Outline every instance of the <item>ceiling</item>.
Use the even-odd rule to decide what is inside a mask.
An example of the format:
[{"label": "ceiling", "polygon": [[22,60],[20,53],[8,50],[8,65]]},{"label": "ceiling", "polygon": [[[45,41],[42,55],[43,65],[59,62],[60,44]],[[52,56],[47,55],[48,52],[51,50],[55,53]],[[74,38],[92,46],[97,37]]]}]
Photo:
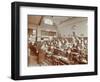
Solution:
[{"label": "ceiling", "polygon": [[47,26],[45,27],[52,26],[57,26],[62,25],[71,24],[78,21],[81,21],[87,18],[85,17],[79,17],[65,16],[37,16],[32,15],[28,16],[28,23],[29,25],[33,25],[38,26],[36,25],[43,26]]},{"label": "ceiling", "polygon": [[[43,17],[44,20],[45,18],[48,22],[53,22],[57,24],[60,24],[70,19],[71,18],[73,17],[71,17],[59,16],[34,16],[30,15],[29,17],[28,15],[28,23],[30,24],[39,25],[40,24],[42,20],[42,17]],[[50,24],[51,24],[52,23],[50,23]]]},{"label": "ceiling", "polygon": [[63,23],[67,21],[73,17],[63,16],[54,16],[53,18],[54,22],[58,25]]}]

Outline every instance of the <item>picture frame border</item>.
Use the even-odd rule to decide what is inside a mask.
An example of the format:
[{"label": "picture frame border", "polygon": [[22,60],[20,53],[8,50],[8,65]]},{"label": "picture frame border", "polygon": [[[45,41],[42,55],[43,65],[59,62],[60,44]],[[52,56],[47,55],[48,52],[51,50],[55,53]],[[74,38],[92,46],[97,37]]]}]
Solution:
[{"label": "picture frame border", "polygon": [[[23,2],[12,2],[11,5],[11,78],[15,80],[19,80],[32,79],[50,78],[66,77],[81,76],[96,75],[97,75],[98,71],[97,72],[98,65],[97,63],[98,59],[97,55],[98,49],[98,38],[97,33],[98,35],[97,30],[98,32],[97,25],[98,24],[97,17],[98,17],[97,14],[98,12],[96,11],[98,11],[96,6],[88,6],[72,5],[68,5],[56,4],[40,3]],[[94,32],[95,32],[94,35],[94,46],[95,44],[94,51],[94,72],[87,72],[73,73],[69,73],[53,74],[37,75],[24,76],[20,76],[20,8],[21,6],[32,7],[37,7],[52,8],[68,9],[88,10],[93,10],[94,12],[94,29],[95,27]]]}]

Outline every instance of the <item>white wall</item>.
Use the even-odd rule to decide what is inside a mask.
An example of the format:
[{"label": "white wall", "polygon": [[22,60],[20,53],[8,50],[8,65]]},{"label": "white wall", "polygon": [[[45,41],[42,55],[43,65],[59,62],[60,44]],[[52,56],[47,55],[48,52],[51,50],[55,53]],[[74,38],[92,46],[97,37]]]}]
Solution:
[{"label": "white wall", "polygon": [[[11,35],[10,37],[11,33],[11,2],[15,0],[1,0],[0,3],[0,11],[1,9],[0,14],[0,50],[1,48],[0,53],[0,57],[1,55],[0,60],[0,82],[12,82],[14,81],[10,79],[11,61]],[[100,81],[99,78],[100,80],[100,75],[96,76],[91,76],[77,77],[73,77],[59,78],[47,79],[31,80],[26,80],[26,82],[43,82],[41,81],[46,82],[88,82],[86,81],[91,82],[98,82]],[[66,4],[78,5],[82,5],[97,6],[99,7],[99,11],[100,9],[100,0],[19,0],[22,1],[36,2],[51,3]],[[99,60],[99,70],[100,68],[100,59]],[[100,16],[98,16],[99,20],[100,22]],[[99,48],[100,49],[100,43],[98,44],[99,46]],[[99,41],[97,42],[100,42],[100,38],[99,36]],[[100,56],[100,55],[99,56],[98,54],[98,58],[100,58]],[[100,51],[100,50],[99,50],[99,55],[100,54]],[[100,27],[100,23],[99,26],[97,27]],[[97,29],[100,30],[100,28]],[[100,10],[99,13],[100,15]],[[100,31],[99,34],[100,36]],[[100,69],[99,72],[100,74]],[[24,81],[19,81],[22,82]]]},{"label": "white wall", "polygon": [[74,18],[76,19],[72,19],[63,23],[60,25],[58,25],[58,29],[61,34],[61,36],[65,36],[64,35],[68,37],[70,37],[73,33],[73,32],[77,33],[75,34],[81,37],[81,33],[82,35],[83,33],[84,37],[87,37],[88,26],[87,23],[88,20],[87,19],[83,20],[83,18]]}]

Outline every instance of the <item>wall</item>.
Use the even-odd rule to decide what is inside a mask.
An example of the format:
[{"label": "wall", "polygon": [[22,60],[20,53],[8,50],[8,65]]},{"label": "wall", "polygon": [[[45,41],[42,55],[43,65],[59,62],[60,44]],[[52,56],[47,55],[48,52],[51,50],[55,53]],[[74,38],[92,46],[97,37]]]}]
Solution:
[{"label": "wall", "polygon": [[[0,50],[1,48],[0,53],[0,82],[14,82],[14,81],[10,79],[11,63],[11,2],[15,0],[1,0],[0,3],[0,11],[1,9],[0,14]],[[26,80],[26,82],[88,82],[86,81],[91,82],[98,82],[100,81],[99,78],[100,80],[100,75],[96,76],[92,76],[76,77],[60,78],[47,79],[31,80]],[[36,2],[47,3],[51,3],[66,4],[81,5],[97,6],[99,7],[99,11],[100,9],[100,0],[19,0],[21,1]],[[100,68],[100,60],[98,60],[99,64],[99,70]],[[100,15],[98,17],[98,21],[100,21]],[[98,42],[100,42],[100,38],[99,36]],[[99,46],[99,48],[100,49],[100,43],[98,44]],[[99,56],[98,54],[98,58],[100,58],[100,55]],[[100,30],[100,28],[98,28],[99,32]],[[98,35],[100,35],[100,31],[99,33]],[[100,50],[99,50],[99,55],[100,53],[100,51]],[[24,81],[20,81],[18,82],[22,82]],[[100,23],[99,26],[97,27],[100,27]],[[100,74],[100,69],[99,72]],[[100,10],[99,13],[100,14]]]},{"label": "wall", "polygon": [[[74,31],[76,34],[76,35],[81,36],[83,33],[84,37],[87,37],[87,29],[88,31],[87,19],[83,20],[82,19],[84,18],[74,18],[76,19],[72,19],[68,21],[67,21],[60,25],[58,25],[58,28],[59,32],[63,35],[61,36],[67,35],[65,36],[70,37]],[[68,22],[68,23],[67,24],[67,22]]]}]

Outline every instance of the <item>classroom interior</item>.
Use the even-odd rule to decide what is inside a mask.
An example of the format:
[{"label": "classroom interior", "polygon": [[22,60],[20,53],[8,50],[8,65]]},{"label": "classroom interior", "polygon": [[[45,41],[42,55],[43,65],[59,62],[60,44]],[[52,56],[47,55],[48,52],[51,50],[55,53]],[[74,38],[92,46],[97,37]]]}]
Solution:
[{"label": "classroom interior", "polygon": [[28,29],[27,33],[28,35],[27,41],[28,53],[28,66],[50,66],[67,65],[71,65],[84,64],[88,64],[88,19],[87,17],[83,17],[67,16],[48,16],[28,15],[27,19],[28,25]]}]

